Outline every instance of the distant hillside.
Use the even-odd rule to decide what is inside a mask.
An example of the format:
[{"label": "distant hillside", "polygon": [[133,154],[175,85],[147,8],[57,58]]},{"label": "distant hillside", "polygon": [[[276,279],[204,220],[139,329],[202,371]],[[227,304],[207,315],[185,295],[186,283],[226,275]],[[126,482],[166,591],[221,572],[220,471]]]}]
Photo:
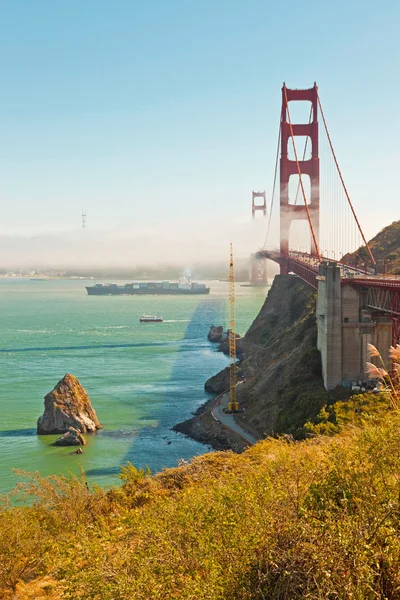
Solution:
[{"label": "distant hillside", "polygon": [[[400,274],[400,220],[386,227],[377,234],[369,243],[373,255],[377,263],[379,272],[383,272],[384,268],[384,261],[387,260],[387,272],[394,274]],[[357,264],[362,265],[369,257],[365,247],[361,247],[356,252],[348,254],[343,257],[343,261],[352,264]]]}]

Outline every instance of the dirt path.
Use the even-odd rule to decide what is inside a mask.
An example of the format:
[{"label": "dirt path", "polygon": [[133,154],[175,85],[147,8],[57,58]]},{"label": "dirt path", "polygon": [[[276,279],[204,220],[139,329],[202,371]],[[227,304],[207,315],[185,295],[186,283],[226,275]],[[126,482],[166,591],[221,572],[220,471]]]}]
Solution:
[{"label": "dirt path", "polygon": [[234,414],[227,413],[222,409],[227,408],[229,400],[229,392],[225,392],[219,396],[211,412],[216,421],[221,423],[232,431],[236,433],[245,440],[251,445],[255,444],[258,440],[252,435],[246,431],[236,422],[234,418]]}]

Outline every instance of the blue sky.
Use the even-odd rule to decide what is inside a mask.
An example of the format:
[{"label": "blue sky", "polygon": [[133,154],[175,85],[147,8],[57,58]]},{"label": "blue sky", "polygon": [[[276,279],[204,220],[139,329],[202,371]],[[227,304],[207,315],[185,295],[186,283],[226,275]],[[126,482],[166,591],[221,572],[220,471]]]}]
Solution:
[{"label": "blue sky", "polygon": [[339,160],[356,207],[368,235],[400,216],[396,174],[400,160],[398,103],[400,84],[398,33],[400,6],[396,1],[283,2],[223,0],[112,0],[1,0],[0,5],[0,233],[31,235],[44,232],[63,232],[79,229],[81,208],[86,208],[88,227],[96,231],[152,225],[173,228],[177,222],[196,223],[250,218],[251,189],[266,189],[270,195],[274,167],[282,81],[290,87],[310,87],[317,81]]}]

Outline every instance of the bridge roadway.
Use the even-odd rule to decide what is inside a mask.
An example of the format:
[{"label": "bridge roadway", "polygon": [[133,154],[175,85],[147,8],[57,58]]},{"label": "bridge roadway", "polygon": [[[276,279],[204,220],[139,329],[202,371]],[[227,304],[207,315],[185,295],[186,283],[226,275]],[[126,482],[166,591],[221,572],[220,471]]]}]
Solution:
[{"label": "bridge roadway", "polygon": [[[256,258],[268,258],[280,264],[287,260],[289,264],[289,270],[297,275],[312,287],[317,290],[319,277],[319,266],[324,262],[336,264],[340,268],[341,284],[346,285],[360,286],[367,288],[380,288],[384,290],[400,291],[400,276],[376,274],[364,270],[336,260],[322,257],[320,261],[317,257],[310,254],[294,251],[290,251],[289,257],[283,257],[278,250],[263,250],[256,253]],[[388,305],[377,308],[386,312],[392,312],[392,310],[388,310]],[[397,313],[396,308],[393,313]]]},{"label": "bridge roadway", "polygon": [[315,256],[307,253],[296,251],[290,251],[288,257],[283,257],[278,249],[276,250],[262,250],[256,253],[256,258],[267,258],[276,262],[281,266],[285,263],[287,264],[287,270],[297,275],[312,287],[318,290],[318,281],[319,265],[323,262],[335,263],[341,268],[341,277],[345,279],[353,277],[377,277],[364,269],[352,266],[323,256],[319,259]]}]

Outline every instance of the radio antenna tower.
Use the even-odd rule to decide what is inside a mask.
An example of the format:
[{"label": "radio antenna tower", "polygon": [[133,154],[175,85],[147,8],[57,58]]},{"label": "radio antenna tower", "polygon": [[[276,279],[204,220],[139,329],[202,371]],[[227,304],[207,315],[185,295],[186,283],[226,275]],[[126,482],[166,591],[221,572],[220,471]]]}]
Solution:
[{"label": "radio antenna tower", "polygon": [[230,397],[228,405],[228,412],[237,412],[239,407],[236,398],[236,373],[237,369],[236,364],[236,330],[235,307],[235,283],[234,272],[233,253],[232,242],[230,245],[230,257],[229,280],[229,339],[230,361]]},{"label": "radio antenna tower", "polygon": [[82,208],[82,228],[85,229],[86,227],[86,216],[87,216],[85,211]]}]

